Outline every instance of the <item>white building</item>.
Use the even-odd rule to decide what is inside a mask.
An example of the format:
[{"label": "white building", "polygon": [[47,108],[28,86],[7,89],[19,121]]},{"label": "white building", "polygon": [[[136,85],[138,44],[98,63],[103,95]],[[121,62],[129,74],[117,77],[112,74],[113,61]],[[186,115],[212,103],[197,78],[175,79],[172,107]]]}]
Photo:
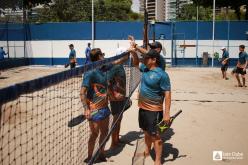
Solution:
[{"label": "white building", "polygon": [[159,21],[165,21],[172,20],[176,19],[176,16],[182,6],[186,4],[190,4],[193,3],[192,0],[140,0],[140,13],[143,13],[144,11],[144,1],[146,4],[148,15],[148,20],[150,21],[154,20]]}]

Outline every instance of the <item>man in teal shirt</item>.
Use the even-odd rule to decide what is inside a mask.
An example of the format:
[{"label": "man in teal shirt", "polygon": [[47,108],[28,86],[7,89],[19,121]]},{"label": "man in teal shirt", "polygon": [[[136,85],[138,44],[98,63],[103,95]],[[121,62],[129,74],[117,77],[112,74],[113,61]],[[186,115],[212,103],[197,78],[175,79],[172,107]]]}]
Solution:
[{"label": "man in teal shirt", "polygon": [[222,65],[221,68],[223,79],[228,80],[227,76],[226,75],[227,70],[229,61],[229,54],[225,47],[222,47],[221,49],[223,52],[221,62]]},{"label": "man in teal shirt", "polygon": [[[238,82],[238,87],[246,87],[245,82],[246,69],[248,64],[248,54],[244,51],[245,47],[244,45],[240,45],[239,48],[239,52],[240,50],[238,61],[236,67],[237,67],[236,69],[236,73],[235,75]],[[239,73],[241,76],[243,84],[242,85],[240,80]]]},{"label": "man in teal shirt", "polygon": [[144,64],[140,63],[139,66],[139,60],[137,56],[133,51],[133,61],[134,65],[138,67],[142,73],[141,83],[140,88],[138,103],[139,109],[139,124],[140,128],[144,131],[145,137],[146,148],[144,152],[145,156],[149,155],[152,143],[154,145],[155,155],[155,164],[161,164],[161,159],[163,144],[160,134],[157,132],[156,125],[162,120],[167,123],[169,123],[170,119],[171,94],[171,89],[170,80],[168,74],[164,70],[159,67],[160,61],[160,55],[156,50],[152,49],[144,55]]}]

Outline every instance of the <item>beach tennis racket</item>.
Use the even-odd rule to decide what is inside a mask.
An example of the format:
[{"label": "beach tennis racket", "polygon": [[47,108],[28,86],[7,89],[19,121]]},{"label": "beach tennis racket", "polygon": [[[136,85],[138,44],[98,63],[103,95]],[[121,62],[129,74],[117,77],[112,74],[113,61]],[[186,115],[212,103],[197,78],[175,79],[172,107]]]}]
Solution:
[{"label": "beach tennis racket", "polygon": [[86,119],[84,115],[80,115],[72,119],[68,122],[68,127],[73,127],[78,125],[84,121]]},{"label": "beach tennis racket", "polygon": [[64,67],[66,68],[71,64],[65,64]]},{"label": "beach tennis racket", "polygon": [[171,125],[175,118],[181,113],[182,113],[182,110],[179,110],[176,114],[170,117],[170,122],[168,124],[163,120],[159,123],[156,125],[157,129],[157,131],[161,134],[165,132],[168,128],[170,128]]},{"label": "beach tennis racket", "polygon": [[[73,127],[78,125],[85,121],[86,117],[85,116],[81,114],[81,115],[78,116],[72,119],[68,122],[68,127]],[[98,113],[97,109],[96,111],[91,112],[91,116],[97,113]]]}]

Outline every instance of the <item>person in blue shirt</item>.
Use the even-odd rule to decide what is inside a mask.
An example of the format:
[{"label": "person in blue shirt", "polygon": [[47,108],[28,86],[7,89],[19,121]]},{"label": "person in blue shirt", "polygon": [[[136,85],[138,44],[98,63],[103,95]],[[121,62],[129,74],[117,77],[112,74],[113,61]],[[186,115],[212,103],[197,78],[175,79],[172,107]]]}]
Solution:
[{"label": "person in blue shirt", "polygon": [[229,60],[229,52],[225,49],[227,48],[223,47],[221,49],[223,52],[221,60],[221,68],[223,79],[228,80],[228,77],[227,79],[226,73],[228,68]]},{"label": "person in blue shirt", "polygon": [[[90,131],[90,137],[88,143],[88,156],[85,160],[87,163],[92,157],[96,140],[99,134],[100,134],[99,140],[99,144],[101,144],[106,136],[107,136],[109,123],[109,115],[111,114],[110,110],[108,106],[108,95],[107,91],[108,85],[108,71],[115,65],[121,64],[128,59],[129,54],[127,52],[126,56],[125,56],[107,65],[103,65],[102,67],[89,71],[84,74],[80,92],[80,96],[82,104],[83,104],[84,116],[88,119],[89,123]],[[91,62],[94,62],[104,60],[104,54],[99,48],[95,48],[90,51]],[[104,154],[104,150],[105,146],[104,144],[100,151],[98,159],[101,161],[106,161]]]},{"label": "person in blue shirt", "polygon": [[145,140],[146,148],[144,152],[145,156],[149,155],[152,143],[153,143],[155,152],[155,164],[161,164],[161,159],[163,144],[160,134],[157,131],[156,126],[159,122],[163,120],[164,122],[169,123],[170,119],[171,94],[171,89],[170,80],[168,75],[163,69],[159,67],[160,61],[160,55],[156,50],[152,49],[144,55],[144,63],[139,64],[139,60],[137,55],[133,54],[133,61],[134,65],[138,67],[142,73],[140,89],[138,102],[139,110],[139,125],[141,129],[143,129],[145,136]]},{"label": "person in blue shirt", "polygon": [[[238,82],[238,85],[236,86],[241,87],[247,87],[245,83],[246,67],[247,69],[248,61],[248,54],[243,50],[245,50],[245,46],[244,45],[240,45],[239,48],[239,56],[238,61],[236,67],[236,71],[235,75]],[[242,85],[240,80],[239,73],[241,76],[243,84]]]},{"label": "person in blue shirt", "polygon": [[4,47],[0,47],[0,60],[3,60],[5,55],[7,55],[7,52],[6,54],[3,48]]},{"label": "person in blue shirt", "polygon": [[91,62],[90,56],[91,46],[90,48],[91,44],[92,43],[88,43],[88,45],[86,49],[85,50],[85,55],[86,59],[85,60],[85,64],[87,64]]},{"label": "person in blue shirt", "polygon": [[74,48],[74,46],[75,45],[71,44],[69,46],[70,51],[69,56],[69,64],[66,64],[65,67],[66,69],[70,64],[70,67],[71,69],[76,67],[77,60],[76,59],[76,52]]}]

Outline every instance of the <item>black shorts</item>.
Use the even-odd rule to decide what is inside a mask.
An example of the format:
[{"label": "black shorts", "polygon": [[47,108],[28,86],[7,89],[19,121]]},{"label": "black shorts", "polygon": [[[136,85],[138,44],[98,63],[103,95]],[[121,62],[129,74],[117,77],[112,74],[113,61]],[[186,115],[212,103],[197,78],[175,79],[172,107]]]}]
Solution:
[{"label": "black shorts", "polygon": [[223,71],[227,71],[228,67],[228,64],[225,64],[221,66],[221,70]]},{"label": "black shorts", "polygon": [[[114,115],[120,114],[124,107],[126,107],[130,106],[129,105],[128,101],[127,103],[128,99],[129,98],[125,98],[125,100],[121,101],[110,101],[111,112],[113,116]],[[124,109],[126,110],[127,108]]]},{"label": "black shorts", "polygon": [[236,70],[237,75],[238,74],[245,75],[246,73],[247,72],[242,70],[244,69],[242,68],[237,67]]},{"label": "black shorts", "polygon": [[151,135],[156,135],[157,133],[156,125],[163,119],[163,111],[153,111],[145,110],[140,108],[139,111],[139,127],[145,131],[146,131]]},{"label": "black shorts", "polygon": [[75,68],[76,64],[77,63],[70,63],[70,68]]}]

